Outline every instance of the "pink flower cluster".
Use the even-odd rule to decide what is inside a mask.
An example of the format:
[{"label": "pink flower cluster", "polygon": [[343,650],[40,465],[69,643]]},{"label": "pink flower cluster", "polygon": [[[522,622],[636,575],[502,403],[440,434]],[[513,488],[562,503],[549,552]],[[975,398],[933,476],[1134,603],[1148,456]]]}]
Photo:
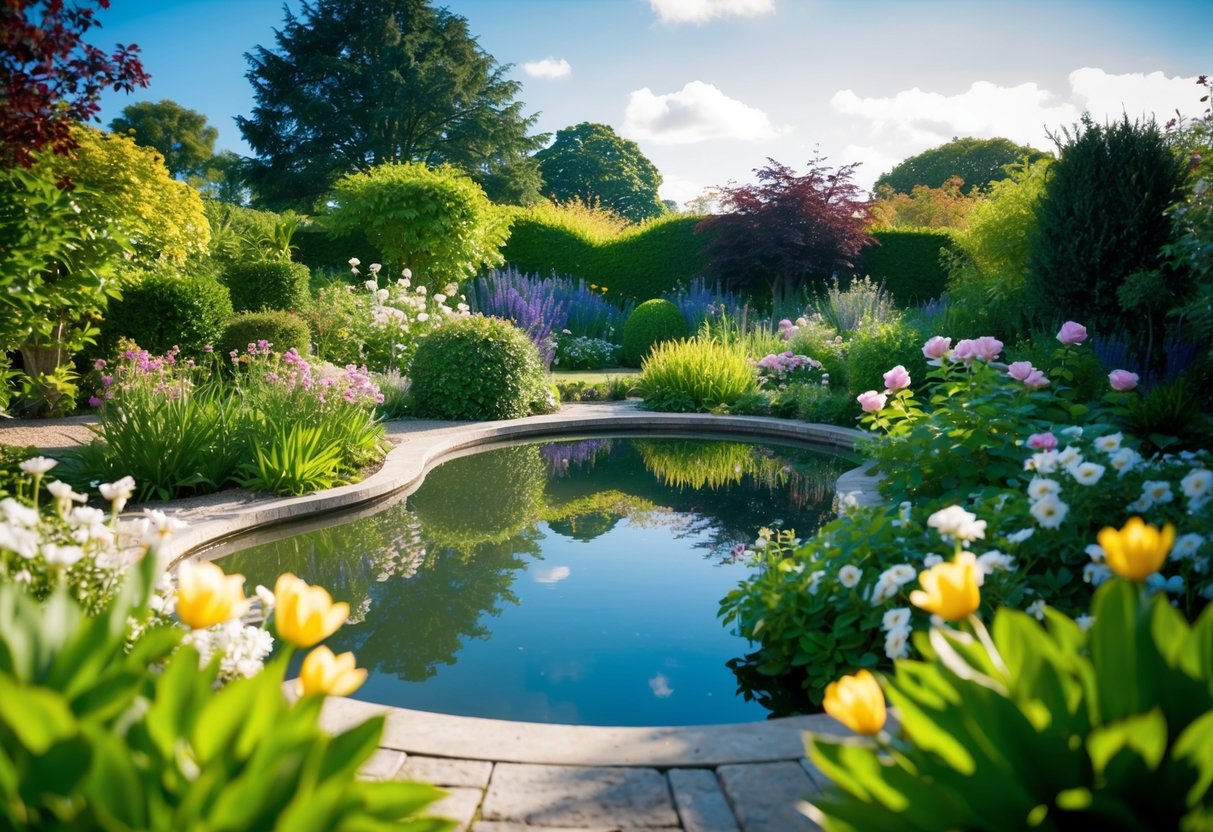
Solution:
[{"label": "pink flower cluster", "polygon": [[1004,346],[1003,342],[991,336],[983,336],[976,339],[965,339],[958,342],[952,352],[952,359],[969,364],[976,360],[981,360],[988,363],[997,359]]},{"label": "pink flower cluster", "polygon": [[903,365],[898,365],[883,374],[883,378],[886,390],[882,393],[875,390],[869,390],[862,393],[856,398],[864,412],[871,413],[880,412],[887,404],[888,396],[911,385],[911,376]]},{"label": "pink flower cluster", "polygon": [[788,382],[796,380],[794,376],[806,374],[796,372],[802,370],[808,371],[821,368],[821,363],[806,355],[798,355],[789,350],[782,353],[768,354],[755,363],[760,373],[759,382],[760,386],[770,381],[776,381],[782,390]]},{"label": "pink flower cluster", "polygon": [[1008,366],[1008,375],[1014,379],[1023,382],[1025,386],[1033,390],[1038,390],[1048,386],[1051,382],[1042,371],[1036,368],[1028,361],[1014,362]]},{"label": "pink flower cluster", "polygon": [[783,319],[778,322],[778,333],[782,340],[789,341],[799,330],[803,326],[807,325],[807,318],[801,317],[794,323],[788,319]]}]

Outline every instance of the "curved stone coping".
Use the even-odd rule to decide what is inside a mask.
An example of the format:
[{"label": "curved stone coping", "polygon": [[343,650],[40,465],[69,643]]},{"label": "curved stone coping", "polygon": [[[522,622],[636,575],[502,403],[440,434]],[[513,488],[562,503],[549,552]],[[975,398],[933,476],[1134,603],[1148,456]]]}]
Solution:
[{"label": "curved stone coping", "polygon": [[[165,554],[171,562],[193,555],[208,557],[202,550],[242,533],[303,519],[309,516],[351,509],[418,488],[428,470],[451,457],[483,445],[510,440],[583,432],[628,431],[683,431],[698,434],[730,433],[804,442],[842,451],[852,451],[856,440],[866,435],[863,431],[829,425],[801,423],[767,417],[664,413],[639,410],[634,402],[569,406],[554,414],[505,421],[462,423],[405,433],[402,441],[388,453],[381,468],[363,481],[301,497],[285,498],[211,511],[166,542]],[[838,491],[864,505],[879,499],[869,463],[843,474],[838,481]]]}]

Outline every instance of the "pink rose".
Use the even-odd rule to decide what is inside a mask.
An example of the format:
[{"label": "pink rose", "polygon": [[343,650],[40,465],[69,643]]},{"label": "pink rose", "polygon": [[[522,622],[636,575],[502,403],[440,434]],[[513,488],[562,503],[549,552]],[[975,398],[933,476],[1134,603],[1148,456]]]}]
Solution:
[{"label": "pink rose", "polygon": [[857,401],[865,412],[871,413],[880,411],[884,408],[887,400],[887,395],[873,390],[869,390],[857,396]]},{"label": "pink rose", "polygon": [[1122,392],[1131,391],[1137,387],[1139,380],[1138,374],[1122,369],[1116,369],[1111,372],[1108,377],[1112,388],[1117,391]]},{"label": "pink rose", "polygon": [[1062,326],[1056,337],[1064,345],[1072,345],[1079,344],[1086,340],[1088,335],[1086,328],[1082,325],[1073,321],[1066,321]]},{"label": "pink rose", "polygon": [[1050,431],[1045,433],[1031,434],[1027,442],[1028,446],[1033,449],[1046,451],[1055,449],[1059,443],[1057,439]]},{"label": "pink rose", "polygon": [[1042,371],[1034,369],[1023,381],[1026,386],[1031,389],[1036,390],[1042,389],[1050,385],[1050,380],[1046,378]]},{"label": "pink rose", "polygon": [[897,365],[883,375],[883,379],[888,392],[896,391],[910,386],[911,382],[911,376],[903,365]]},{"label": "pink rose", "polygon": [[953,359],[963,362],[967,364],[972,362],[976,357],[975,341],[970,339],[963,339],[958,342],[953,350],[952,355]]},{"label": "pink rose", "polygon": [[1008,375],[1018,381],[1024,381],[1036,370],[1030,362],[1022,361],[1012,363],[1008,367]]},{"label": "pink rose", "polygon": [[927,341],[924,345],[922,351],[925,357],[933,361],[937,362],[944,358],[951,349],[951,338],[942,336],[934,336]]}]

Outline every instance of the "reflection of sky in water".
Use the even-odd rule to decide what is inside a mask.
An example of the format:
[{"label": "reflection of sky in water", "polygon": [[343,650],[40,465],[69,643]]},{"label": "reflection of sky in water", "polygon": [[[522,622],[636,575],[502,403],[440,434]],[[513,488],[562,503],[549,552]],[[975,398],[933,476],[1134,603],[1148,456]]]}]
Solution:
[{"label": "reflection of sky in water", "polygon": [[552,584],[557,583],[566,579],[570,576],[571,572],[570,568],[566,566],[558,566],[553,568],[541,569],[532,572],[532,576],[535,582],[543,584]]}]

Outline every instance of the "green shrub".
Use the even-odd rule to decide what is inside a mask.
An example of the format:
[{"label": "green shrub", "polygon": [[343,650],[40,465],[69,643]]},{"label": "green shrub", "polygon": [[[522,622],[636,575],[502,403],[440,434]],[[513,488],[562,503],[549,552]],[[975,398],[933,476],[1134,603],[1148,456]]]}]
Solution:
[{"label": "green shrub", "polygon": [[795,407],[794,417],[806,422],[830,424],[848,427],[853,427],[857,418],[861,412],[854,398],[844,393],[835,392],[830,388],[812,384],[795,386],[789,390],[787,396]]},{"label": "green shrub", "polygon": [[21,447],[0,443],[0,499],[21,496],[23,491],[29,490],[27,484],[28,478],[20,468],[20,464],[26,460],[39,455],[39,450],[35,446]]},{"label": "green shrub", "polygon": [[657,344],[667,341],[686,337],[687,333],[685,318],[674,304],[664,299],[653,299],[638,305],[628,318],[624,326],[622,342],[623,349],[622,356],[626,366],[640,367],[643,360]]},{"label": "green shrub", "polygon": [[828,386],[832,389],[844,394],[849,390],[848,377],[844,343],[836,335],[833,330],[823,326],[815,326],[810,322],[805,326],[800,326],[787,345],[794,353],[807,355],[821,363],[823,375],[828,376]]},{"label": "green shrub", "polygon": [[678,411],[703,411],[732,404],[745,395],[757,390],[757,374],[743,347],[697,338],[688,340],[668,341],[656,345],[645,359],[639,384],[647,409]]},{"label": "green shrub", "polygon": [[[853,397],[869,389],[883,389],[883,374],[898,364],[907,368],[914,380],[925,378],[927,364],[921,348],[925,339],[908,321],[900,320],[862,326],[846,344],[846,378],[848,385],[847,393]],[[831,375],[831,385],[835,390],[839,388]]]},{"label": "green shrub", "polygon": [[281,260],[255,260],[233,264],[224,271],[222,278],[231,295],[234,312],[256,312],[268,310],[301,311],[310,305],[311,299],[309,287],[310,273],[306,266]]},{"label": "green shrub", "polygon": [[863,250],[861,271],[883,285],[900,306],[908,306],[939,297],[946,290],[947,272],[941,260],[940,251],[953,243],[952,233],[940,230],[912,230],[890,229],[872,231],[871,235],[878,243]]},{"label": "green shrub", "polygon": [[110,304],[98,338],[98,350],[103,354],[112,353],[120,338],[130,338],[151,353],[164,353],[176,345],[184,358],[203,355],[204,347],[218,343],[233,312],[229,291],[215,279],[208,277],[191,277],[172,272],[153,272],[145,275],[139,283],[124,290],[122,299]]},{"label": "green shrub", "polygon": [[609,341],[587,337],[567,335],[559,338],[556,345],[553,366],[565,370],[597,370],[616,365],[619,347]]},{"label": "green shrub", "polygon": [[306,266],[314,273],[326,271],[348,273],[348,261],[354,252],[366,262],[387,262],[382,252],[369,241],[363,228],[338,233],[321,222],[316,222],[297,231],[293,239],[295,246],[294,260]]},{"label": "green shrub", "polygon": [[1213,447],[1213,422],[1202,402],[1199,389],[1189,384],[1182,376],[1172,383],[1156,385],[1143,395],[1130,398],[1126,422],[1135,435],[1145,437],[1155,449],[1172,453],[1179,451]]},{"label": "green shrub", "polygon": [[470,316],[453,319],[421,341],[409,369],[416,414],[423,417],[471,420],[511,419],[525,416],[549,406],[542,360],[537,349],[526,334],[510,323],[501,319]]},{"label": "green shrub", "polygon": [[232,317],[224,331],[219,347],[224,356],[234,350],[244,353],[250,343],[255,344],[262,340],[268,341],[276,352],[285,352],[293,347],[302,355],[307,355],[310,351],[311,334],[307,323],[297,315],[284,311],[263,311],[259,312],[245,312]]}]

